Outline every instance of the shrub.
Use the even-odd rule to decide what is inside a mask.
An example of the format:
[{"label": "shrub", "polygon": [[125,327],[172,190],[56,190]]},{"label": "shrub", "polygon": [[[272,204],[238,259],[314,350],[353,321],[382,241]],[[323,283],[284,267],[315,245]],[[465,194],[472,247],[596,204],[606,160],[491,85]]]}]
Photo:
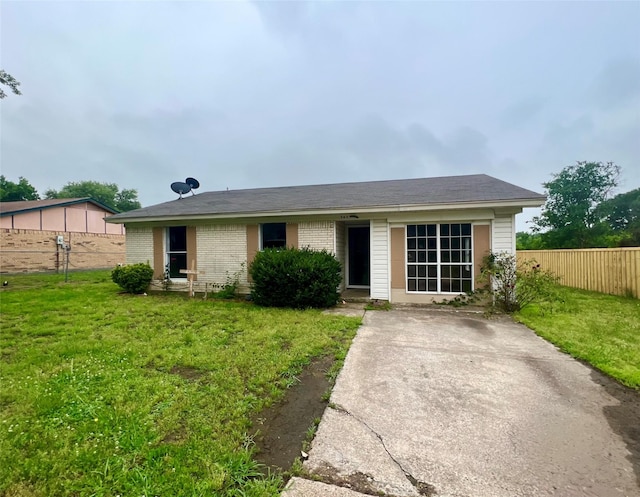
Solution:
[{"label": "shrub", "polygon": [[143,293],[148,287],[153,277],[153,270],[148,263],[138,263],[136,264],[118,266],[113,269],[111,275],[112,281],[118,285],[128,293],[136,294]]},{"label": "shrub", "polygon": [[259,305],[278,307],[306,308],[311,307],[329,307],[335,305],[339,297],[337,289],[341,279],[341,266],[338,260],[326,250],[316,251],[307,248],[301,249],[288,248],[286,249],[267,249],[257,254],[249,268],[249,273],[253,281],[251,292],[252,299]]},{"label": "shrub", "polygon": [[243,262],[240,266],[239,270],[232,274],[227,273],[225,283],[220,285],[214,285],[214,288],[219,288],[219,290],[214,293],[214,298],[223,299],[235,299],[238,295],[238,291],[240,284],[240,277],[242,274],[247,263]]},{"label": "shrub", "polygon": [[532,260],[518,262],[514,254],[501,253],[487,255],[483,261],[482,274],[490,280],[494,306],[505,312],[515,312],[534,302],[538,302],[555,299],[555,290],[558,279],[554,274],[549,271],[541,269],[539,264]]}]

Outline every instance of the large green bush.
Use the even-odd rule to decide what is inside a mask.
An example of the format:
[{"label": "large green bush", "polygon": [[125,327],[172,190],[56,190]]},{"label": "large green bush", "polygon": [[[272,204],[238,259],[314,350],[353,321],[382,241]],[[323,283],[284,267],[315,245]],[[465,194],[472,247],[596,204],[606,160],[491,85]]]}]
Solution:
[{"label": "large green bush", "polygon": [[148,263],[136,263],[138,264],[133,264],[115,267],[111,272],[112,281],[129,293],[136,294],[142,293],[147,289],[153,278],[153,270]]},{"label": "large green bush", "polygon": [[259,305],[277,307],[306,308],[312,307],[321,308],[335,305],[339,297],[338,289],[341,279],[341,266],[338,260],[326,250],[316,251],[307,248],[301,249],[288,248],[286,249],[266,249],[258,253],[249,267],[249,273],[253,281],[251,293],[254,302]]}]

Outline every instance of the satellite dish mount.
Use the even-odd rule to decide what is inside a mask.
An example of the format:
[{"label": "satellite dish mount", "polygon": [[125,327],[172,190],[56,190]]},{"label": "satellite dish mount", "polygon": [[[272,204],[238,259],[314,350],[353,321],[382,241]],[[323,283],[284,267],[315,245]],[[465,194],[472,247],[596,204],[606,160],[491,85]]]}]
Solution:
[{"label": "satellite dish mount", "polygon": [[183,195],[190,192],[194,195],[196,194],[192,190],[199,188],[200,184],[195,178],[188,177],[184,182],[175,182],[170,185],[172,190],[176,193],[180,195],[180,200]]}]

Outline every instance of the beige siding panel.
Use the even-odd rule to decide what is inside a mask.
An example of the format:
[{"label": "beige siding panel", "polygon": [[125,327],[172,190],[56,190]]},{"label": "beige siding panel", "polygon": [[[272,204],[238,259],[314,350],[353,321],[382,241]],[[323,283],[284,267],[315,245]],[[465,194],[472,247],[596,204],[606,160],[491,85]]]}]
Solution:
[{"label": "beige siding panel", "polygon": [[481,269],[483,258],[490,253],[490,225],[473,225],[473,252],[474,274],[474,281],[476,290],[480,286],[479,284]]},{"label": "beige siding panel", "polygon": [[13,215],[13,228],[18,229],[36,230],[40,230],[41,226],[40,211],[34,211]]},{"label": "beige siding panel", "polygon": [[86,210],[87,232],[94,233],[106,233],[106,223],[104,219],[106,212],[97,210]]},{"label": "beige siding panel", "polygon": [[287,247],[299,248],[299,243],[298,239],[299,237],[298,232],[299,232],[297,223],[286,223],[286,243]]},{"label": "beige siding panel", "polygon": [[400,289],[404,292],[406,287],[405,268],[405,228],[390,228],[390,245],[391,277],[391,289]]},{"label": "beige siding panel", "polygon": [[[249,267],[259,249],[259,224],[250,224],[246,226],[246,254],[247,268]],[[247,280],[251,281],[250,275]]]},{"label": "beige siding panel", "polygon": [[389,300],[389,246],[388,225],[386,219],[380,220],[370,220],[370,258],[371,270],[370,295],[371,299]]},{"label": "beige siding panel", "polygon": [[86,210],[82,204],[76,206],[71,206],[65,207],[66,215],[66,231],[73,232],[85,232],[87,228]]},{"label": "beige siding panel", "polygon": [[514,229],[513,225],[514,215],[504,215],[502,216],[497,216],[492,222],[492,251],[495,253],[507,252],[508,253],[515,253],[514,236]]},{"label": "beige siding panel", "polygon": [[[197,228],[194,226],[186,226],[186,238],[187,260],[187,269],[192,269],[193,266],[198,271],[197,236]],[[193,280],[196,281],[198,280],[197,274],[193,276]]]},{"label": "beige siding panel", "polygon": [[335,223],[332,221],[314,221],[310,222],[298,223],[298,243],[300,248],[309,248],[315,250],[326,250],[333,253],[335,249]]},{"label": "beige siding panel", "polygon": [[[165,263],[165,249],[164,245],[165,235],[165,229],[161,227],[152,228],[152,242],[151,246],[153,247],[152,256],[150,260],[150,264],[154,269],[154,277],[158,279],[164,279]],[[129,234],[129,230],[127,230],[127,244],[128,246]]]},{"label": "beige siding panel", "polygon": [[541,250],[517,251],[518,261],[535,260],[544,269],[551,271],[560,278],[560,283],[567,286],[611,294],[620,295],[630,294],[639,299],[640,293],[640,247],[609,248],[607,249]]},{"label": "beige siding panel", "polygon": [[51,208],[47,209],[41,209],[42,217],[42,230],[59,231],[65,231],[64,208]]}]

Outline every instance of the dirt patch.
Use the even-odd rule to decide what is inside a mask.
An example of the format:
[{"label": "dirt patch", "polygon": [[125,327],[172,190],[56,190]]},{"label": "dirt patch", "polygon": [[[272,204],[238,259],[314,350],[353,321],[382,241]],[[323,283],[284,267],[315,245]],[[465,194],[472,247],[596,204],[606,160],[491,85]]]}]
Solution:
[{"label": "dirt patch", "polygon": [[205,372],[196,368],[187,366],[176,366],[178,365],[172,367],[169,371],[171,374],[175,374],[188,381],[195,381],[199,379],[206,374]]},{"label": "dirt patch", "polygon": [[[361,472],[357,472],[347,475],[343,475],[334,467],[324,462],[322,465],[314,470],[314,479],[318,479],[324,483],[353,490],[362,494],[383,497],[398,497],[393,494],[389,494],[381,491],[376,488],[374,478],[370,475]],[[432,497],[438,495],[434,486],[420,481],[405,473],[408,479],[421,496]]]},{"label": "dirt patch", "polygon": [[313,425],[315,419],[321,417],[328,403],[321,399],[331,384],[325,375],[335,360],[331,357],[325,357],[311,363],[298,377],[300,382],[288,389],[283,400],[261,412],[252,419],[252,430],[258,434],[254,438],[258,451],[255,459],[266,466],[272,471],[282,472],[290,469],[296,457],[300,457],[303,442],[306,438],[308,429]]}]

